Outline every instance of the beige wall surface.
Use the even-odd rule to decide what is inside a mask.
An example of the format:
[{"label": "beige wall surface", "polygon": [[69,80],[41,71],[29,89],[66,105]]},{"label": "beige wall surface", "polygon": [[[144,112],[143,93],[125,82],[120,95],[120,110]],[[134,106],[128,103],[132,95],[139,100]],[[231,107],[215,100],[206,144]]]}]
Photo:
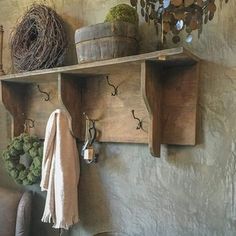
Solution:
[{"label": "beige wall surface", "polygon": [[[188,147],[162,146],[162,159],[156,159],[150,156],[147,145],[107,144],[99,145],[101,156],[98,164],[90,166],[82,164],[81,169],[80,194],[80,210],[81,220],[79,224],[71,229],[67,234],[73,236],[90,236],[103,231],[116,231],[132,236],[214,236],[231,236],[236,235],[236,95],[236,19],[235,15],[236,7],[236,1],[232,0],[227,4],[220,5],[221,0],[217,0],[219,7],[214,20],[204,27],[200,40],[195,34],[193,44],[185,46],[202,59],[199,102],[200,120],[198,129],[200,144],[195,147]],[[67,55],[66,64],[72,64],[76,63],[75,51],[73,39],[75,29],[87,25],[102,22],[108,9],[118,3],[129,1],[109,0],[49,0],[44,2],[52,7],[64,18],[69,40],[69,50]],[[11,64],[9,46],[9,34],[14,28],[18,19],[33,1],[27,0],[0,0],[0,23],[4,25],[5,30],[4,57],[4,68],[7,73],[11,72]],[[40,223],[40,218],[44,203],[44,194],[40,193],[38,186],[30,188],[35,191],[34,209],[32,229],[32,236],[48,236],[58,235],[57,231],[51,229],[51,226]],[[155,43],[156,37],[152,27],[140,21],[141,52],[155,50]],[[9,118],[4,109],[0,107],[0,149],[4,148],[9,140]],[[19,189],[7,175],[3,168],[0,164],[0,185]],[[174,46],[169,42],[170,47]]]}]

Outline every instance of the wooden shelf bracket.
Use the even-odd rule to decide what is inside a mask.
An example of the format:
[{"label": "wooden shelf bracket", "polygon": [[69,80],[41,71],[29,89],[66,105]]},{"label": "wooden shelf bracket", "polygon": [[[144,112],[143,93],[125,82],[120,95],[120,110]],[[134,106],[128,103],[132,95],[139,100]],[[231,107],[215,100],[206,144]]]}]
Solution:
[{"label": "wooden shelf bracket", "polygon": [[149,130],[149,141],[148,141],[151,154],[156,157],[160,157],[161,132],[161,92],[162,88],[161,83],[161,70],[159,66],[151,62],[143,62],[141,66],[141,87],[142,95],[148,111],[150,119]]}]

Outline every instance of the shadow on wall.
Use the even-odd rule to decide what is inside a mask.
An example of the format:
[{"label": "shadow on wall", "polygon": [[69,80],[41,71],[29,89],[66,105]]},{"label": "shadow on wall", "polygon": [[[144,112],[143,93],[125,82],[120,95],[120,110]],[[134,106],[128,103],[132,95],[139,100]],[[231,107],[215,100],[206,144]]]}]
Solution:
[{"label": "shadow on wall", "polygon": [[78,20],[73,17],[72,17],[69,15],[64,13],[63,15],[62,13],[63,22],[65,29],[68,41],[68,46],[67,51],[65,56],[65,60],[64,64],[67,65],[72,65],[77,64],[77,58],[75,45],[74,38],[74,33],[76,29],[81,27],[81,25]]},{"label": "shadow on wall", "polygon": [[[105,181],[102,177],[100,172],[102,171],[99,167],[98,169],[96,164],[88,165],[83,161],[81,161],[81,170],[79,190],[79,197],[80,197],[79,201],[80,205],[79,204],[80,214],[80,222],[78,228],[82,227],[84,231],[92,235],[96,232],[104,232],[108,228],[113,229],[112,224],[112,213],[109,207],[109,202],[107,198]],[[100,156],[99,162],[102,164],[107,157],[103,156],[102,161]],[[104,153],[104,150],[101,152]]]},{"label": "shadow on wall", "polygon": [[19,190],[20,188],[20,186],[16,186],[15,182],[9,177],[4,167],[4,165],[1,159],[0,164],[1,182],[1,187],[6,188],[14,189]]},{"label": "shadow on wall", "polygon": [[[95,145],[100,154],[98,164],[87,165],[81,160],[81,170],[79,190],[80,216],[80,223],[71,229],[69,235],[94,236],[92,235],[103,236],[129,236],[129,235],[125,228],[125,225],[119,225],[115,218],[119,215],[121,216],[120,205],[124,204],[122,198],[119,203],[120,193],[127,200],[126,193],[124,193],[126,186],[116,182],[118,177],[125,176],[128,171],[126,164],[126,161],[119,157],[119,148],[109,144]],[[117,205],[112,205],[117,201]],[[113,182],[113,186],[109,184]],[[121,191],[117,190],[121,187]]]}]

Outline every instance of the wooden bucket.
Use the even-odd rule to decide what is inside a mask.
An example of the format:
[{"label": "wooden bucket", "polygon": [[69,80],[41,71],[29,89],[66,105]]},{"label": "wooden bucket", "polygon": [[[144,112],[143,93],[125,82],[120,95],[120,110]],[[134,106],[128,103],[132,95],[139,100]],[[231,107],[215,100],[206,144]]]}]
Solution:
[{"label": "wooden bucket", "polygon": [[76,31],[75,36],[76,49],[77,53],[78,63],[89,62],[114,58],[127,56],[137,54],[138,50],[137,30],[137,26],[133,24],[125,22],[106,22],[81,28]]}]

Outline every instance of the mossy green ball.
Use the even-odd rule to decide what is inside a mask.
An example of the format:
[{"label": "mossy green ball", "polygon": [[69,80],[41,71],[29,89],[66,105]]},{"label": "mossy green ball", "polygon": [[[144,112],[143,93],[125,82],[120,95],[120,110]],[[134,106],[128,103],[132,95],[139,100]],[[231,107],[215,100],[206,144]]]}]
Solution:
[{"label": "mossy green ball", "polygon": [[126,4],[120,4],[116,6],[112,8],[111,8],[106,17],[105,22],[110,22],[121,21],[131,23],[137,25],[139,20],[138,17],[138,15],[135,9],[132,7]]}]

